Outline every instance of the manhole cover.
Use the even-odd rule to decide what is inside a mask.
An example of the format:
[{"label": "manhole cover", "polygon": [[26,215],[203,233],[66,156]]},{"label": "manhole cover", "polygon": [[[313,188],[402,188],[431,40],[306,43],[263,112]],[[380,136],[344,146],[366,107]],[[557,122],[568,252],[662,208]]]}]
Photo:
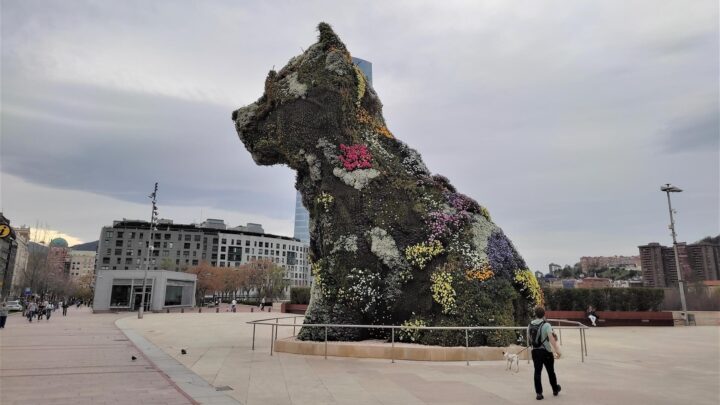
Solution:
[{"label": "manhole cover", "polygon": [[234,390],[229,386],[219,386],[221,387],[216,387],[216,391],[227,391]]}]

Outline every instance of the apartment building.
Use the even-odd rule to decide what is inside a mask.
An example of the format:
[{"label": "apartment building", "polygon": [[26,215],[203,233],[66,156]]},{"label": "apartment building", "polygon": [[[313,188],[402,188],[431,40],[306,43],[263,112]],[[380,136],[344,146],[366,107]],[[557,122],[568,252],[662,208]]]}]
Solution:
[{"label": "apartment building", "polygon": [[[286,270],[286,277],[292,285],[311,285],[310,268],[308,260],[308,245],[294,238],[265,233],[261,225],[249,223],[245,226],[230,228],[221,219],[209,219],[200,224],[174,224],[172,220],[161,220],[151,232],[149,222],[140,220],[128,220],[124,219],[102,228],[98,248],[96,270],[143,270],[149,258],[149,269],[154,270],[164,270],[179,271],[198,265],[202,260],[219,267],[236,267],[253,260],[265,259],[273,261]],[[151,243],[154,249],[149,249]]]}]

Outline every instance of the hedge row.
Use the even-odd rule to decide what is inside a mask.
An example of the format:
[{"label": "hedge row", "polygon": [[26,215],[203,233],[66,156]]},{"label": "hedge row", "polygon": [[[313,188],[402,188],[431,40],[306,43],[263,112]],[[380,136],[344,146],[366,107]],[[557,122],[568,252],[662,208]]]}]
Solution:
[{"label": "hedge row", "polygon": [[597,311],[659,311],[662,305],[664,297],[663,289],[657,288],[611,288],[593,289],[575,288],[571,289],[557,288],[543,288],[547,310],[585,311],[591,304]]},{"label": "hedge row", "polygon": [[305,305],[309,304],[310,298],[310,287],[292,287],[290,290],[290,303],[293,304],[305,304]]}]

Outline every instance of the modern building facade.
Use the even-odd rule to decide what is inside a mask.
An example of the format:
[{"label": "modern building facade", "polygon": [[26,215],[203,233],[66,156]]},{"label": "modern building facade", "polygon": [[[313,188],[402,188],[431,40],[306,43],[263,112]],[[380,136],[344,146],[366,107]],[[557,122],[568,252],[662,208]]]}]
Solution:
[{"label": "modern building facade", "polygon": [[[101,270],[96,273],[93,307],[93,312],[124,311],[137,311],[141,305],[145,270]],[[147,272],[147,277],[145,285],[145,311],[161,311],[168,308],[194,307],[195,303],[195,295],[197,276],[194,274],[169,271],[153,270]]]},{"label": "modern building facade", "polygon": [[[678,243],[678,257],[684,280],[689,281],[707,281],[720,279],[720,244],[701,242],[693,244]],[[642,271],[643,285],[647,287],[672,287],[677,285],[678,280],[674,248],[662,246],[658,243],[650,243],[639,247]]]},{"label": "modern building facade", "polygon": [[20,288],[21,290],[20,282],[27,269],[29,254],[28,246],[30,238],[30,228],[26,227],[21,227],[19,228],[15,228],[16,238],[16,249],[11,280],[11,290],[15,295],[19,294]]},{"label": "modern building facade", "polygon": [[[295,214],[294,233],[294,238],[295,238],[309,245],[310,241],[309,224],[309,213],[302,203],[302,197],[300,193],[296,192]],[[360,58],[353,57],[352,60],[365,75],[369,83],[372,85],[372,63]]]},{"label": "modern building facade", "polygon": [[[98,247],[96,267],[97,271],[106,270],[144,270],[149,257],[149,269],[179,271],[198,265],[205,260],[212,266],[225,267],[237,267],[250,261],[263,259],[275,262],[286,271],[285,278],[290,281],[290,285],[310,285],[310,271],[307,257],[308,245],[294,238],[264,233],[261,225],[254,224],[228,229],[223,220],[209,219],[201,224],[175,224],[170,220],[160,220],[152,233],[149,222],[140,220],[130,220],[114,221],[113,225],[102,228]],[[148,249],[152,242],[153,250]]]}]

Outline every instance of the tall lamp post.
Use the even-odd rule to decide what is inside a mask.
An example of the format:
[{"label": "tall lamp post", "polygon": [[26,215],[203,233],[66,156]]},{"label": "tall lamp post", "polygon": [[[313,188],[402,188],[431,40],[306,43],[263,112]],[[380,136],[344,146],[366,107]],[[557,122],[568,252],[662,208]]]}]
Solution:
[{"label": "tall lamp post", "polygon": [[141,301],[140,307],[138,311],[138,319],[142,319],[145,305],[146,290],[148,271],[150,266],[150,262],[154,248],[153,243],[153,236],[156,229],[156,221],[158,213],[156,203],[156,199],[158,188],[158,184],[156,181],[153,192],[150,196],[152,203],[152,209],[150,225],[150,236],[149,238],[146,262],[142,288]]},{"label": "tall lamp post", "polygon": [[679,258],[674,221],[673,210],[671,204],[670,193],[678,193],[683,191],[681,189],[668,183],[667,185],[661,186],[661,191],[666,192],[670,218],[670,223],[669,227],[673,240],[673,244],[676,268],[678,280],[678,285],[680,296],[684,322],[686,326],[688,325],[687,308],[684,289],[684,283]]}]

